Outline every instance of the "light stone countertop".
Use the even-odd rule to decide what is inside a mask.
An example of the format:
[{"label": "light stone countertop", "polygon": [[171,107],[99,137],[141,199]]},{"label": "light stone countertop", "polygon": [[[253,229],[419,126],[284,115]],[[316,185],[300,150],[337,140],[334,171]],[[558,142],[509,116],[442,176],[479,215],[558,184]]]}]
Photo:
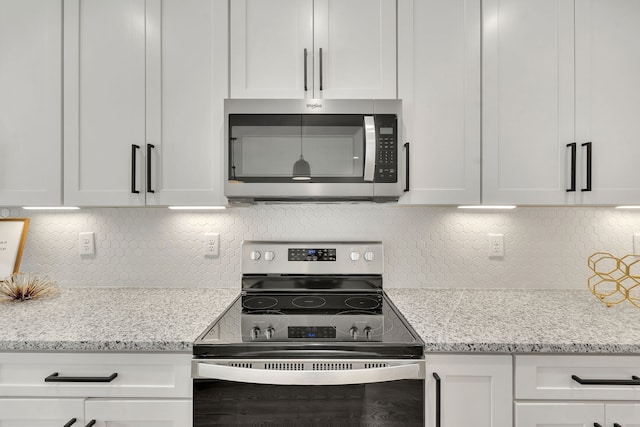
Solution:
[{"label": "light stone countertop", "polygon": [[387,293],[426,343],[425,352],[546,353],[640,353],[640,310],[627,301],[608,307],[587,290],[509,290],[435,289],[386,289]]},{"label": "light stone countertop", "polygon": [[62,288],[60,295],[22,302],[0,302],[0,351],[146,351],[191,352],[193,342],[205,329],[239,294],[239,289],[219,289],[199,288],[185,289],[163,288]]},{"label": "light stone countertop", "polygon": [[[640,309],[627,302],[608,308],[587,290],[522,290],[412,289],[388,288],[388,295],[424,340],[427,352],[544,353],[640,353]],[[0,351],[148,351],[191,352],[193,340],[239,295],[239,289],[192,288],[188,289],[160,288],[63,288],[60,295],[21,303],[0,303]]]}]

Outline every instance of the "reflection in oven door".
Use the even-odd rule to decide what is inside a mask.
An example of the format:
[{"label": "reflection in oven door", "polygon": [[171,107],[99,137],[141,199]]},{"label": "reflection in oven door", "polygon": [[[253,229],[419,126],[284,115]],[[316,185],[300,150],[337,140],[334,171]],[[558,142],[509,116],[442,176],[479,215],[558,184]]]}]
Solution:
[{"label": "reflection in oven door", "polygon": [[219,425],[232,426],[351,426],[419,427],[424,425],[424,361],[404,361],[393,363],[377,361],[354,363],[350,361],[255,361],[234,361],[225,366],[224,362],[208,360],[200,362],[194,361],[194,427]]}]

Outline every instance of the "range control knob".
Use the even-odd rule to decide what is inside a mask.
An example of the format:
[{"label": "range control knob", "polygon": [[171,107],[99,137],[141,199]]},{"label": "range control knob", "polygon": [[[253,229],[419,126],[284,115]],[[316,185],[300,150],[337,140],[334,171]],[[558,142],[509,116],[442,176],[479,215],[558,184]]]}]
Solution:
[{"label": "range control knob", "polygon": [[251,251],[250,255],[250,259],[255,261],[260,259],[261,257],[261,253],[258,251]]},{"label": "range control knob", "polygon": [[364,259],[367,261],[373,261],[375,257],[373,252],[372,251],[368,251],[364,253]]},{"label": "range control knob", "polygon": [[364,333],[367,340],[371,340],[373,336],[373,332],[372,328],[367,326],[366,328],[365,326]]},{"label": "range control knob", "polygon": [[274,328],[270,327],[268,327],[265,331],[264,335],[267,340],[273,339],[272,338],[275,332]]},{"label": "range control knob", "polygon": [[250,336],[251,340],[257,340],[260,335],[261,330],[257,327],[253,327],[250,332]]},{"label": "range control knob", "polygon": [[356,340],[358,337],[358,332],[359,332],[357,327],[354,326],[349,329],[349,334],[351,335],[352,339]]},{"label": "range control knob", "polygon": [[275,257],[275,253],[272,251],[266,251],[264,255],[265,260],[268,261],[272,261]]},{"label": "range control knob", "polygon": [[358,261],[360,258],[360,254],[358,252],[352,251],[350,254],[350,259],[353,261]]}]

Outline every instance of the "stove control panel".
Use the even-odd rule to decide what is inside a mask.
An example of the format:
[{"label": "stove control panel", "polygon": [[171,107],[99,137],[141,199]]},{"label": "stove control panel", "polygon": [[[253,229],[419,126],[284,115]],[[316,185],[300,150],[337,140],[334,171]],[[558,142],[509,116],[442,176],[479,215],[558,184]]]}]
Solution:
[{"label": "stove control panel", "polygon": [[241,269],[243,274],[368,274],[379,275],[383,274],[384,259],[382,243],[377,241],[365,242],[296,242],[274,241],[242,241],[242,264]]},{"label": "stove control panel", "polygon": [[331,341],[381,341],[384,328],[384,315],[349,314],[331,317],[324,315],[297,315],[289,316],[262,314],[248,314],[242,313],[241,320],[242,341],[247,342],[258,342],[271,341],[275,342],[308,341],[320,341],[324,342]]}]

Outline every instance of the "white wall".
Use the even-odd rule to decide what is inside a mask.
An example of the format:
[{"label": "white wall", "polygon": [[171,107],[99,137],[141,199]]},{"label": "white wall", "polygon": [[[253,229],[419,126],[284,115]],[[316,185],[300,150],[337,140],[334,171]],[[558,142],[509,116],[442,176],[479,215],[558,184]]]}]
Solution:
[{"label": "white wall", "polygon": [[[158,286],[181,287],[239,287],[240,269],[239,250],[242,239],[305,240],[380,240],[384,242],[386,254],[385,287],[545,288],[585,288],[590,273],[586,259],[594,252],[607,251],[616,256],[632,253],[632,234],[640,232],[640,212],[615,210],[611,208],[566,207],[562,208],[520,208],[506,212],[478,212],[462,211],[452,207],[404,207],[370,204],[310,205],[261,205],[218,212],[195,212],[173,211],[162,208],[113,208],[85,209],[73,212],[38,212],[10,209],[11,216],[29,216],[31,220],[21,271],[46,274],[63,286]],[[221,236],[221,256],[213,259],[203,257],[203,236],[204,232],[219,232]],[[96,235],[96,256],[83,257],[78,256],[78,234],[82,231],[94,231]],[[487,233],[505,233],[505,258],[488,259]]]}]

